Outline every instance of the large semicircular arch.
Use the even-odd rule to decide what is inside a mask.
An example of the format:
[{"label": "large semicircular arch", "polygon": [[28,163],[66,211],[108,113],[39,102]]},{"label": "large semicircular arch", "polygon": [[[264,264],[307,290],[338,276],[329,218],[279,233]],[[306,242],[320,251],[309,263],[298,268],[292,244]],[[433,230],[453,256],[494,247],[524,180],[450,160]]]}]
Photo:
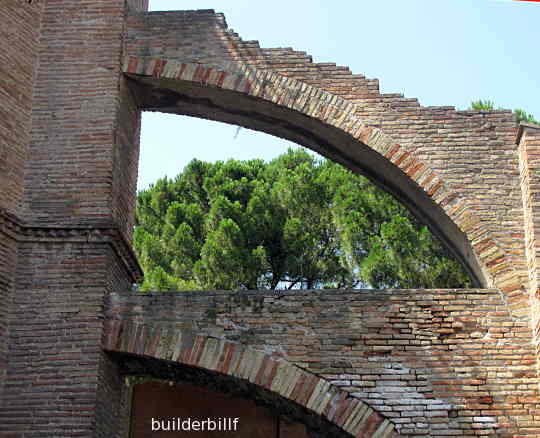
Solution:
[{"label": "large semicircular arch", "polygon": [[340,163],[357,173],[363,174],[396,197],[447,246],[470,274],[475,287],[497,287],[496,273],[514,271],[508,258],[490,235],[489,231],[465,200],[428,165],[379,129],[367,126],[356,116],[353,104],[326,91],[270,71],[260,71],[247,66],[194,64],[159,58],[128,56],[124,63],[123,72],[131,79],[139,107],[144,110],[181,114],[234,124],[278,136],[309,148],[328,158]]}]

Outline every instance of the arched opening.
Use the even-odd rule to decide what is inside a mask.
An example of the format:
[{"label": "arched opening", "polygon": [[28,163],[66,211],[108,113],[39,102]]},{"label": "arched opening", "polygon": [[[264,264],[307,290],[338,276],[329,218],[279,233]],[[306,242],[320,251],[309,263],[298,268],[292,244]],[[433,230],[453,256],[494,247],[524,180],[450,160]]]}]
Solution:
[{"label": "arched opening", "polygon": [[[168,79],[162,67],[156,77],[141,75],[131,75],[130,86],[137,96],[138,105],[144,110],[186,115],[229,123],[268,133],[306,147],[358,173],[365,175],[372,181],[393,195],[408,208],[419,221],[428,225],[431,230],[460,262],[471,277],[474,286],[487,286],[489,276],[486,269],[482,267],[466,236],[435,199],[442,200],[443,206],[455,202],[455,195],[448,193],[440,194],[444,184],[422,164],[410,159],[409,154],[399,150],[399,144],[394,148],[382,133],[349,120],[350,115],[336,103],[319,97],[320,112],[335,114],[340,123],[323,122],[309,113],[309,102],[296,107],[284,105],[278,99],[278,105],[269,99],[212,86],[199,82]],[[263,94],[264,80],[261,85],[242,85]],[[283,94],[294,94],[290,86],[284,86]],[[237,79],[235,87],[242,80]],[[176,77],[180,73],[169,74]],[[267,85],[270,89],[276,85]],[[296,91],[296,97],[302,94]],[[328,104],[332,109],[325,109]]]},{"label": "arched opening", "polygon": [[[333,385],[327,380],[284,360],[243,345],[203,336],[196,336],[188,330],[170,329],[132,324],[127,321],[108,320],[107,335],[103,346],[115,363],[120,375],[124,377],[124,403],[120,414],[123,432],[129,430],[134,438],[147,435],[153,424],[152,419],[159,415],[160,420],[178,422],[162,416],[197,418],[207,416],[208,406],[214,406],[217,412],[226,412],[244,422],[244,432],[248,433],[257,418],[263,419],[267,430],[260,436],[266,438],[288,430],[294,438],[330,437],[340,438],[372,436],[399,437],[391,420],[386,418],[373,407]],[[229,405],[238,401],[237,409],[220,409],[220,405]],[[195,392],[182,395],[181,390]],[[147,382],[147,387],[136,385]]]},{"label": "arched opening", "polygon": [[470,287],[470,279],[437,239],[396,200],[366,179],[311,151],[270,135],[214,121],[154,112],[143,114],[139,179],[147,183],[152,175],[154,183],[138,193],[134,247],[145,273],[144,282],[138,286],[141,291],[310,289],[461,288]]},{"label": "arched opening", "polygon": [[186,433],[195,433],[202,438],[220,436],[228,433],[241,438],[309,438],[321,436],[336,438],[349,438],[351,435],[322,417],[294,402],[245,380],[186,365],[168,363],[155,359],[115,353],[113,356],[125,377],[130,406],[126,406],[129,410],[129,422],[130,438],[142,438],[150,434],[157,437],[181,436]]}]

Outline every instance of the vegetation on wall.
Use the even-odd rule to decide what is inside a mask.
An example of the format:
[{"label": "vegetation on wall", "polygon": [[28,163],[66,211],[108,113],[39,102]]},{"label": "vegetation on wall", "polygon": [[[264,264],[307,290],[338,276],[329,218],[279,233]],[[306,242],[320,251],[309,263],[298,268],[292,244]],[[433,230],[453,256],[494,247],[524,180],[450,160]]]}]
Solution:
[{"label": "vegetation on wall", "polygon": [[[517,123],[523,122],[540,125],[540,122],[535,119],[532,114],[528,113],[521,109],[516,109],[513,111],[515,115]],[[483,110],[487,111],[491,110],[495,110],[495,103],[490,100],[477,100],[472,102],[469,109],[474,110]]]}]

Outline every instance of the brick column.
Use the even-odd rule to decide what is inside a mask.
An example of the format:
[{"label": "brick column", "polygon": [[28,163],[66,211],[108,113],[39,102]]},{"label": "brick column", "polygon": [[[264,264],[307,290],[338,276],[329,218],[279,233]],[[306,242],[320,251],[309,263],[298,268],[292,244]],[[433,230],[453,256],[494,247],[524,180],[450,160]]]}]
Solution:
[{"label": "brick column", "polygon": [[531,322],[534,333],[534,339],[536,347],[537,357],[539,357],[540,349],[540,236],[540,126],[522,123],[518,133],[519,156],[524,218],[525,239],[528,271],[529,277],[529,290],[531,314]]},{"label": "brick column", "polygon": [[[28,159],[25,164],[24,191],[20,210],[23,214],[14,233],[18,246],[13,295],[7,317],[5,345],[8,351],[2,403],[0,407],[0,437],[44,436],[49,437],[115,437],[118,432],[116,410],[119,406],[120,382],[116,366],[101,349],[104,299],[112,291],[128,288],[141,273],[130,247],[136,178],[140,116],[120,69],[127,9],[144,6],[145,1],[103,0],[39,0],[43,15],[34,88],[30,87],[32,127],[28,132]],[[26,2],[12,1],[22,6],[13,10],[29,7]]]},{"label": "brick column", "polygon": [[28,145],[30,141],[32,98],[32,92],[37,55],[42,5],[15,0],[5,0],[0,8],[0,23],[2,23],[2,38],[0,38],[0,212],[0,406],[3,398],[3,387],[7,370],[8,347],[8,319],[12,300],[17,253],[17,233],[20,223],[20,207],[24,184],[24,168]]}]

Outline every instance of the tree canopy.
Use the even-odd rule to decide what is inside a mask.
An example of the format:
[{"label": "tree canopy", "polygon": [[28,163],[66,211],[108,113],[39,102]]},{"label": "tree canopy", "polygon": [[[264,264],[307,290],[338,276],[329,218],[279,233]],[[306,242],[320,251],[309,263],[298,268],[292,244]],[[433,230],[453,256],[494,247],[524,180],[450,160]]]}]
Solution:
[{"label": "tree canopy", "polygon": [[416,221],[402,205],[367,180],[330,161],[317,159],[301,149],[291,150],[268,163],[261,160],[218,162],[214,164],[194,160],[174,179],[164,178],[138,195],[134,245],[145,273],[141,290],[252,289],[337,288],[346,287],[401,288],[470,287],[470,280],[459,265],[425,227]]}]

